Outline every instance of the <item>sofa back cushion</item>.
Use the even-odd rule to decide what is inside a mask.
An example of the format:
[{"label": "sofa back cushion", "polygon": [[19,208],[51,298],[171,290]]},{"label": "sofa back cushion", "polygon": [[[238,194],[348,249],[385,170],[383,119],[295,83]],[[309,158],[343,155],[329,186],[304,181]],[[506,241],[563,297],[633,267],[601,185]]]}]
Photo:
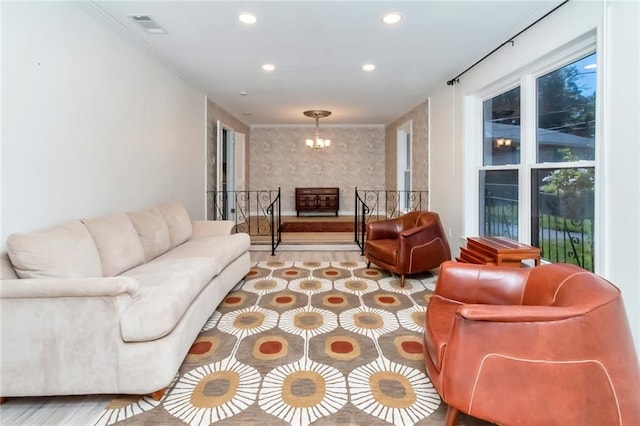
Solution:
[{"label": "sofa back cushion", "polygon": [[7,252],[2,252],[0,255],[0,279],[15,279],[19,278],[17,275],[15,270],[11,262]]},{"label": "sofa back cushion", "polygon": [[74,221],[69,223],[50,228],[29,233],[18,233],[10,235],[7,240],[7,250],[12,263],[17,274],[20,278],[75,278],[98,277],[102,276],[102,268],[97,248],[87,228],[79,221]]},{"label": "sofa back cushion", "polygon": [[171,202],[158,206],[158,207],[168,225],[170,237],[170,247],[173,248],[183,243],[191,238],[192,232],[192,223],[189,214],[183,205],[178,202]]},{"label": "sofa back cushion", "polygon": [[101,262],[103,275],[108,277],[117,275],[136,266],[143,264],[145,260],[145,255],[144,250],[136,229],[126,213],[118,213],[99,218],[82,220],[89,231],[97,247]]},{"label": "sofa back cushion", "polygon": [[152,209],[136,212],[131,212],[127,213],[136,230],[144,250],[145,263],[153,259],[166,252],[170,249],[170,236],[168,226],[160,210],[157,207]]}]

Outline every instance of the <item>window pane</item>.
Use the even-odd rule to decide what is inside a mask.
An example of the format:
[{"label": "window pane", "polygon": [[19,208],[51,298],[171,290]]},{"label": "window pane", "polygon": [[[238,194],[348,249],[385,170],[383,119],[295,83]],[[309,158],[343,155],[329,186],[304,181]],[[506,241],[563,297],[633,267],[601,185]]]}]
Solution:
[{"label": "window pane", "polygon": [[483,165],[495,165],[516,164],[520,164],[520,86],[507,92],[490,99],[483,102]]},{"label": "window pane", "polygon": [[543,258],[552,262],[565,262],[575,264],[589,270],[593,270],[594,193],[594,168],[557,168],[533,170],[532,175],[533,190],[532,197],[533,208],[532,233],[533,245],[541,248]]},{"label": "window pane", "polygon": [[517,240],[518,238],[518,170],[491,171],[483,171],[480,171],[480,192],[485,195],[481,198],[480,221],[480,231],[482,236],[502,236]]},{"label": "window pane", "polygon": [[537,156],[538,162],[556,162],[586,160],[594,160],[595,150],[596,63],[596,52],[582,59],[543,76],[537,79],[538,102],[537,133]]}]

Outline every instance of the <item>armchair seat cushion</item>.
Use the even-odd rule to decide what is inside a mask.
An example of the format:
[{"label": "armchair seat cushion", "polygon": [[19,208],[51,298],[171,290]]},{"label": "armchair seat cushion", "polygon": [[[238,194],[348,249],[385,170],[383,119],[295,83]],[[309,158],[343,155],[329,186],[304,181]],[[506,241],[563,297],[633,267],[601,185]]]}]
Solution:
[{"label": "armchair seat cushion", "polygon": [[368,242],[367,247],[367,253],[369,257],[374,258],[386,263],[392,264],[396,263],[398,251],[398,247],[397,240],[387,239],[382,239],[378,240],[373,240]]}]

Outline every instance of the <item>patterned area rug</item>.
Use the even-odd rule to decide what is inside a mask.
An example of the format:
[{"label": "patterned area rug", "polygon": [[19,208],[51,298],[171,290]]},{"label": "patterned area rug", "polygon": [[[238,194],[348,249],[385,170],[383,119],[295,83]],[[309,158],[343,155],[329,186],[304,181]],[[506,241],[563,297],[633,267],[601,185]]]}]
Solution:
[{"label": "patterned area rug", "polygon": [[434,287],[436,277],[429,273],[407,281],[401,290],[397,278],[379,269],[366,267],[364,262],[319,263],[303,262],[266,262],[255,265],[245,279],[226,298],[203,328],[170,387],[160,402],[147,397],[122,397],[114,399],[96,421],[97,425],[120,424],[174,424],[207,425],[214,423],[234,425],[281,425],[392,424],[396,425],[443,424],[446,409],[425,373],[422,337],[425,307]]}]

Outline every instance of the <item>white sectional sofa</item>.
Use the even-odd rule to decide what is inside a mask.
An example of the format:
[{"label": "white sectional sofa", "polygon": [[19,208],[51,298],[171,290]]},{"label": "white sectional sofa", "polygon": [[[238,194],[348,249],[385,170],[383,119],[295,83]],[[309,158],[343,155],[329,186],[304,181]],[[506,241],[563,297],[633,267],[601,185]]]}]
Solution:
[{"label": "white sectional sofa", "polygon": [[196,336],[223,298],[250,271],[249,238],[246,234],[230,234],[234,223],[225,221],[191,221],[186,210],[180,203],[172,202],[144,211],[115,214],[100,218],[79,220],[44,230],[8,236],[3,258],[0,291],[1,346],[0,353],[0,397],[112,393],[129,394],[147,394],[162,390],[170,384]]}]

